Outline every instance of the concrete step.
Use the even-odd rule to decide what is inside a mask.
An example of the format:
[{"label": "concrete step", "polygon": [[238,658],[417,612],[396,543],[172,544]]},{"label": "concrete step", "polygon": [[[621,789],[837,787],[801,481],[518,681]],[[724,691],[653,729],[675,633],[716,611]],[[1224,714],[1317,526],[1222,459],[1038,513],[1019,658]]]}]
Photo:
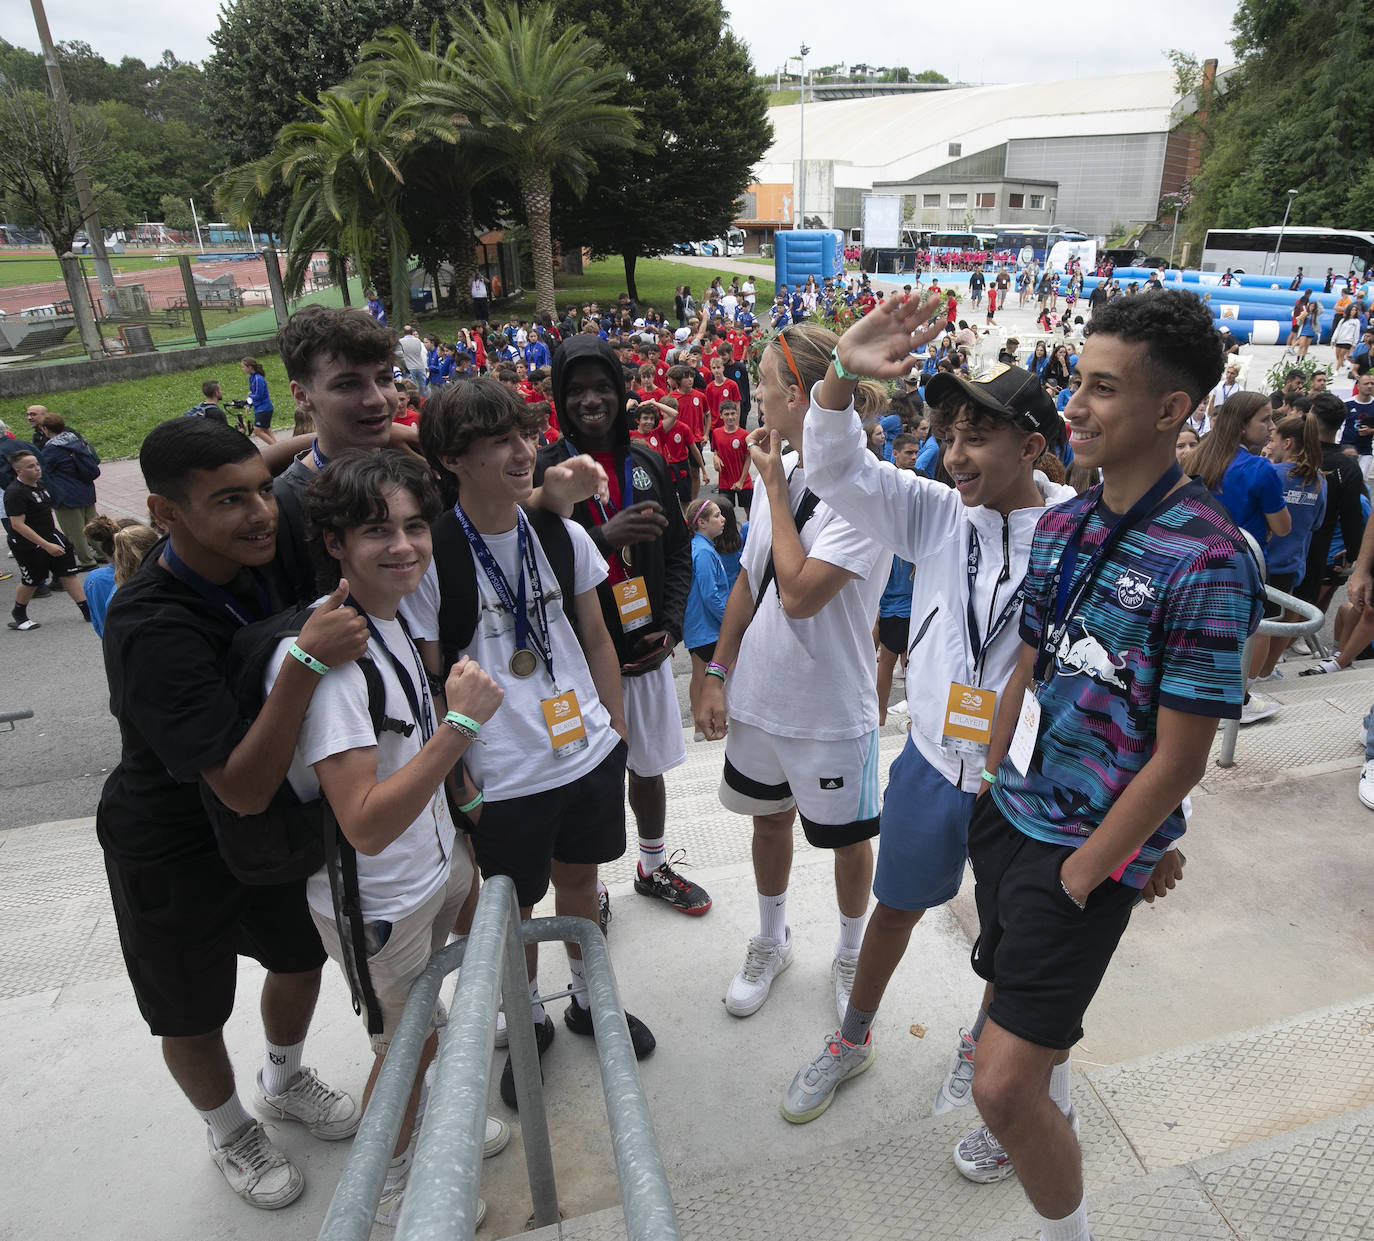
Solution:
[{"label": "concrete step", "polygon": [[[1374,1160],[1374,1001],[1373,997],[1154,1056],[1074,1075],[1074,1103],[1080,1117],[1085,1176],[1095,1236],[1101,1241],[1171,1238],[1367,1238],[1374,1213],[1374,1181],[1358,1173]],[[977,1121],[972,1110],[873,1132],[869,1140],[834,1147],[795,1163],[776,1158],[715,1179],[674,1189],[683,1238],[795,1241],[800,1238],[974,1238],[978,1241],[1035,1241],[1034,1217],[1015,1178],[987,1187],[963,1180],[951,1164],[951,1147]],[[545,1241],[618,1241],[625,1236],[622,1214],[616,1207],[526,1235]],[[870,1084],[867,1075],[842,1089],[836,1104],[849,1103]]]}]

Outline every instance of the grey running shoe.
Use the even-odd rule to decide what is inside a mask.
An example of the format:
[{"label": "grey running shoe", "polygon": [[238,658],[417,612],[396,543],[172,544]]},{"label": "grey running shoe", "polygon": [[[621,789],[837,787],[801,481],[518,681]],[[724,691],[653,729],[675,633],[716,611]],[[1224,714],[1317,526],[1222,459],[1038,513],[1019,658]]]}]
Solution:
[{"label": "grey running shoe", "polygon": [[269,1139],[262,1124],[254,1121],[240,1130],[233,1140],[218,1148],[214,1144],[213,1137],[207,1129],[207,1137],[212,1157],[232,1189],[243,1201],[261,1209],[273,1210],[287,1206],[299,1197],[304,1187],[304,1180],[299,1170]]},{"label": "grey running shoe", "polygon": [[[981,1125],[965,1136],[956,1146],[953,1157],[956,1168],[965,1178],[976,1183],[989,1184],[1000,1181],[1016,1172],[1011,1159],[986,1125]],[[1075,1110],[1071,1107],[1067,1117],[1077,1137],[1079,1125]]]},{"label": "grey running shoe", "polygon": [[960,1029],[960,1046],[956,1052],[947,1075],[937,1092],[934,1104],[934,1115],[942,1115],[972,1104],[972,1085],[976,1042],[967,1029]]},{"label": "grey running shoe", "polygon": [[781,1113],[785,1120],[795,1124],[806,1123],[821,1115],[830,1105],[839,1084],[867,1070],[874,1062],[876,1051],[871,1035],[863,1045],[855,1046],[844,1042],[837,1031],[830,1038],[820,1053],[797,1073],[785,1094],[780,1106]]}]

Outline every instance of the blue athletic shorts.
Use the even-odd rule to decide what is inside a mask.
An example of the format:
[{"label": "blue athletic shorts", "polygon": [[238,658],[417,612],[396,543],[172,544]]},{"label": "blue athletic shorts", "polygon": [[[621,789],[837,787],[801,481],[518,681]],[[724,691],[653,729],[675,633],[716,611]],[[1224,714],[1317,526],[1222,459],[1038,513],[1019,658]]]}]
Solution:
[{"label": "blue athletic shorts", "polygon": [[959,890],[967,857],[968,825],[974,808],[975,794],[962,791],[931,766],[909,738],[891,766],[881,814],[878,851],[873,888],[875,897],[890,908],[907,911],[934,908],[952,899]]}]

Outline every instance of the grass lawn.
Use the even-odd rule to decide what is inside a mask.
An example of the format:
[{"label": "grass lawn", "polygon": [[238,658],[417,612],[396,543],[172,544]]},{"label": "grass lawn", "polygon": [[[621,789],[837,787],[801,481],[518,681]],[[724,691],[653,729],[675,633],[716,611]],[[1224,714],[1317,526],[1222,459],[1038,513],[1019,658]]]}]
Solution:
[{"label": "grass lawn", "polygon": [[[47,257],[32,252],[27,255],[12,257],[0,253],[0,288],[62,280],[62,270],[59,261],[49,253]],[[177,268],[175,258],[159,258],[150,254],[111,254],[110,263],[114,274],[155,269]],[[93,258],[82,255],[87,275],[93,278],[95,273]]]},{"label": "grass lawn", "polygon": [[[179,374],[149,377],[43,397],[26,397],[0,401],[0,417],[19,438],[27,438],[26,408],[38,402],[61,414],[69,427],[81,433],[105,459],[135,456],[144,437],[157,423],[181,414],[201,400],[200,384],[206,379],[218,379],[228,400],[247,396],[247,381],[237,363],[232,361]],[[290,427],[294,405],[280,358],[274,354],[260,355],[275,408],[274,428]]]},{"label": "grass lawn", "polygon": [[[201,399],[200,384],[207,379],[219,380],[228,399],[246,395],[246,380],[236,363],[230,362],[178,374],[127,381],[44,397],[0,400],[0,418],[23,439],[27,424],[23,413],[29,404],[42,403],[61,414],[70,426],[86,437],[105,458],[135,456],[144,436],[156,423],[180,414]],[[711,270],[667,261],[641,259],[635,268],[641,308],[652,305],[672,318],[674,286],[686,282],[699,292],[709,284]],[[618,258],[589,263],[582,277],[558,276],[556,284],[558,306],[593,301],[611,305],[625,287],[623,264]],[[288,426],[293,406],[280,358],[272,352],[260,355],[276,410],[274,428]],[[443,313],[411,319],[424,335],[433,331],[452,340],[453,329],[470,322]],[[502,322],[511,313],[528,319],[534,311],[533,289],[503,304],[495,314]],[[759,302],[767,306],[774,294],[772,280],[755,280]],[[332,289],[305,299],[339,305],[338,291]],[[209,311],[206,328],[225,325],[226,312]],[[271,334],[270,312],[254,310],[266,336]],[[155,334],[186,338],[190,329],[155,329]],[[355,286],[354,305],[360,305]]]}]

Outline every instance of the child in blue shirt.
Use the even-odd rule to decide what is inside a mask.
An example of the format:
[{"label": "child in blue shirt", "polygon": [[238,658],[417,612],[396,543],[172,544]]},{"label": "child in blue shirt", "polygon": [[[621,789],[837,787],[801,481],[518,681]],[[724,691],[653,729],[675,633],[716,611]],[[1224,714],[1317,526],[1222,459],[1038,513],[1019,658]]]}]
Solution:
[{"label": "child in blue shirt", "polygon": [[717,504],[707,499],[697,499],[689,505],[686,514],[688,528],[692,533],[691,549],[693,574],[684,616],[683,641],[691,656],[692,666],[689,695],[694,717],[708,664],[713,660],[725,607],[731,588],[721,557],[713,542],[725,531],[726,520]]}]

